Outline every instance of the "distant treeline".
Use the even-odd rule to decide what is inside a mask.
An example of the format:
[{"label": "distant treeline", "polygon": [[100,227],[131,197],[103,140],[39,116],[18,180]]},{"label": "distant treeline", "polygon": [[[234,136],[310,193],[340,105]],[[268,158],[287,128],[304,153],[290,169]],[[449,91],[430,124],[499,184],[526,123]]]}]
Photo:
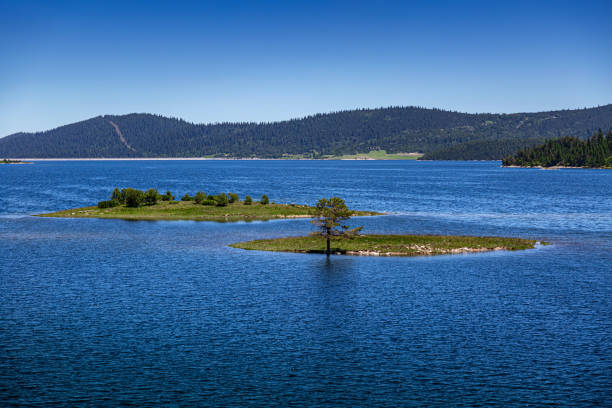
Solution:
[{"label": "distant treeline", "polygon": [[420,160],[498,160],[503,157],[513,154],[521,149],[543,143],[546,139],[537,137],[536,138],[514,139],[484,140],[476,140],[449,146],[424,155]]},{"label": "distant treeline", "polygon": [[586,139],[600,127],[612,130],[612,104],[595,108],[532,113],[502,114],[472,114],[417,107],[395,107],[375,109],[364,109],[314,115],[299,119],[270,123],[236,123],[194,124],[179,119],[147,114],[131,114],[120,116],[100,116],[44,132],[30,133],[19,133],[0,139],[0,157],[31,158],[173,157],[243,157],[278,158],[284,155],[299,155],[306,158],[319,158],[325,155],[337,155],[367,153],[374,150],[385,150],[389,153],[408,152],[423,152],[428,159],[499,159],[543,140],[567,135]]},{"label": "distant treeline", "polygon": [[609,131],[605,136],[601,129],[593,135],[593,137],[587,140],[582,140],[568,136],[554,140],[547,140],[544,144],[521,150],[515,155],[507,157],[502,161],[504,166],[517,166],[532,167],[536,166],[549,167],[556,166],[600,168],[605,167],[612,168],[612,131]]}]

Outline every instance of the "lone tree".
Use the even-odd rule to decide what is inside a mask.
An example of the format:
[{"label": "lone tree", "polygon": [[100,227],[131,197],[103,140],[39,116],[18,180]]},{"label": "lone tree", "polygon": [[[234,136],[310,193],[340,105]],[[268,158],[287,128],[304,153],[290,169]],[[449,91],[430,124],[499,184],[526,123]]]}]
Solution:
[{"label": "lone tree", "polygon": [[310,222],[317,227],[317,231],[312,234],[326,238],[326,255],[330,255],[331,251],[331,247],[330,242],[332,237],[338,237],[342,236],[348,238],[356,236],[363,227],[349,229],[348,225],[342,223],[350,218],[353,212],[347,207],[344,200],[338,197],[333,197],[329,199],[322,198],[317,203],[313,214],[315,219]]}]

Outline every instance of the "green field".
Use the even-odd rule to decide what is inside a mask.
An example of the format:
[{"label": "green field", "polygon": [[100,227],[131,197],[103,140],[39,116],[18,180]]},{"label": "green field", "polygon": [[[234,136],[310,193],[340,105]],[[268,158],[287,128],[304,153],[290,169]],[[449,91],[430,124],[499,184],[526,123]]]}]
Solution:
[{"label": "green field", "polygon": [[[351,239],[343,238],[331,240],[332,253],[352,255],[409,256],[438,255],[501,250],[521,250],[534,248],[537,241],[515,238],[462,236],[410,235],[361,235]],[[311,236],[259,240],[237,243],[229,246],[249,250],[309,253],[325,253],[326,240],[319,236]]]},{"label": "green field", "polygon": [[[420,153],[405,153],[401,152],[389,154],[384,150],[374,150],[367,153],[360,153],[348,155],[341,155],[337,156],[331,155],[325,155],[318,157],[318,159],[327,160],[416,160],[424,155]],[[311,159],[311,157],[304,155],[292,155],[286,154],[281,158],[290,160],[293,159]]]},{"label": "green field", "polygon": [[[204,205],[197,204],[193,201],[160,201],[155,205],[132,208],[122,205],[117,207],[100,209],[96,206],[70,209],[52,213],[37,215],[43,217],[76,218],[98,218],[140,220],[187,220],[210,221],[235,221],[266,220],[284,218],[306,218],[311,217],[313,207],[304,205],[282,204],[276,204],[272,203],[265,205],[255,202],[251,205],[246,205],[241,201],[224,206]],[[354,215],[362,216],[381,215],[374,212],[354,211]]]},{"label": "green field", "polygon": [[360,153],[352,155],[332,156],[327,156],[325,157],[331,159],[352,160],[415,160],[423,156],[423,154],[417,153],[394,153],[390,154],[383,150],[375,150],[367,153]]}]

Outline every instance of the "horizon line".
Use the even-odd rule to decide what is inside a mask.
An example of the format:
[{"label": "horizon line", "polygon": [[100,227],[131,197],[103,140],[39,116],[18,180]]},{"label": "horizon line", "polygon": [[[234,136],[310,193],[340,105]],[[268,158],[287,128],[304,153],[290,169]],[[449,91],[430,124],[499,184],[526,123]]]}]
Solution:
[{"label": "horizon line", "polygon": [[541,110],[529,112],[524,111],[518,112],[469,112],[433,107],[427,107],[415,105],[395,105],[383,106],[372,108],[366,107],[313,113],[282,120],[257,122],[249,121],[199,122],[192,122],[182,118],[160,113],[142,112],[132,112],[116,114],[103,114],[67,123],[43,130],[33,131],[19,131],[4,136],[0,136],[0,139],[20,134],[31,134],[47,132],[100,117],[104,118],[110,116],[149,115],[178,120],[197,126],[211,126],[223,124],[242,124],[259,125],[274,124],[302,120],[321,115],[329,115],[357,111],[369,111],[391,109],[412,109],[434,110],[459,114],[476,115],[503,115],[534,114],[551,112],[559,112],[585,110],[600,108],[612,105],[612,102],[602,105],[593,106],[578,108],[572,108],[552,110]]}]

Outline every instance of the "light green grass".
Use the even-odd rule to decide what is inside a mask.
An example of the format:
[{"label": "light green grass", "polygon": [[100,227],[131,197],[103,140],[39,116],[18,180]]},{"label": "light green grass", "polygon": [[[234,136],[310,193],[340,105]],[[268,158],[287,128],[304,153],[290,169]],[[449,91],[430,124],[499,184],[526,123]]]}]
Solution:
[{"label": "light green grass", "polygon": [[[331,155],[324,155],[319,159],[328,160],[416,160],[424,155],[420,153],[403,153],[401,152],[389,154],[384,150],[374,150],[367,153],[361,153],[350,155],[341,155],[337,156]],[[294,155],[286,154],[281,158],[290,160],[309,159],[307,155],[298,154]]]},{"label": "light green grass", "polygon": [[353,160],[415,160],[423,156],[423,154],[417,153],[396,153],[390,154],[383,150],[375,150],[367,153],[360,153],[352,155],[332,156],[326,157],[332,159]]},{"label": "light green grass", "polygon": [[[352,239],[342,238],[332,239],[331,244],[332,252],[338,254],[361,255],[407,256],[437,255],[498,250],[517,250],[530,249],[535,247],[537,241],[517,238],[489,237],[461,236],[412,235],[361,235]],[[326,240],[319,236],[311,236],[258,240],[232,244],[231,247],[252,250],[311,253],[324,253],[326,248]]]},{"label": "light green grass", "polygon": [[[157,205],[132,208],[122,206],[111,208],[101,209],[97,207],[85,207],[60,211],[52,213],[37,215],[43,217],[74,218],[100,218],[138,220],[187,220],[210,221],[234,221],[265,220],[283,218],[306,218],[311,217],[313,208],[305,205],[275,204],[263,205],[255,202],[251,205],[246,205],[242,202],[233,203],[223,207],[211,206],[204,206],[191,201],[160,201]],[[354,211],[354,215],[364,216],[381,215],[374,212]]]}]

